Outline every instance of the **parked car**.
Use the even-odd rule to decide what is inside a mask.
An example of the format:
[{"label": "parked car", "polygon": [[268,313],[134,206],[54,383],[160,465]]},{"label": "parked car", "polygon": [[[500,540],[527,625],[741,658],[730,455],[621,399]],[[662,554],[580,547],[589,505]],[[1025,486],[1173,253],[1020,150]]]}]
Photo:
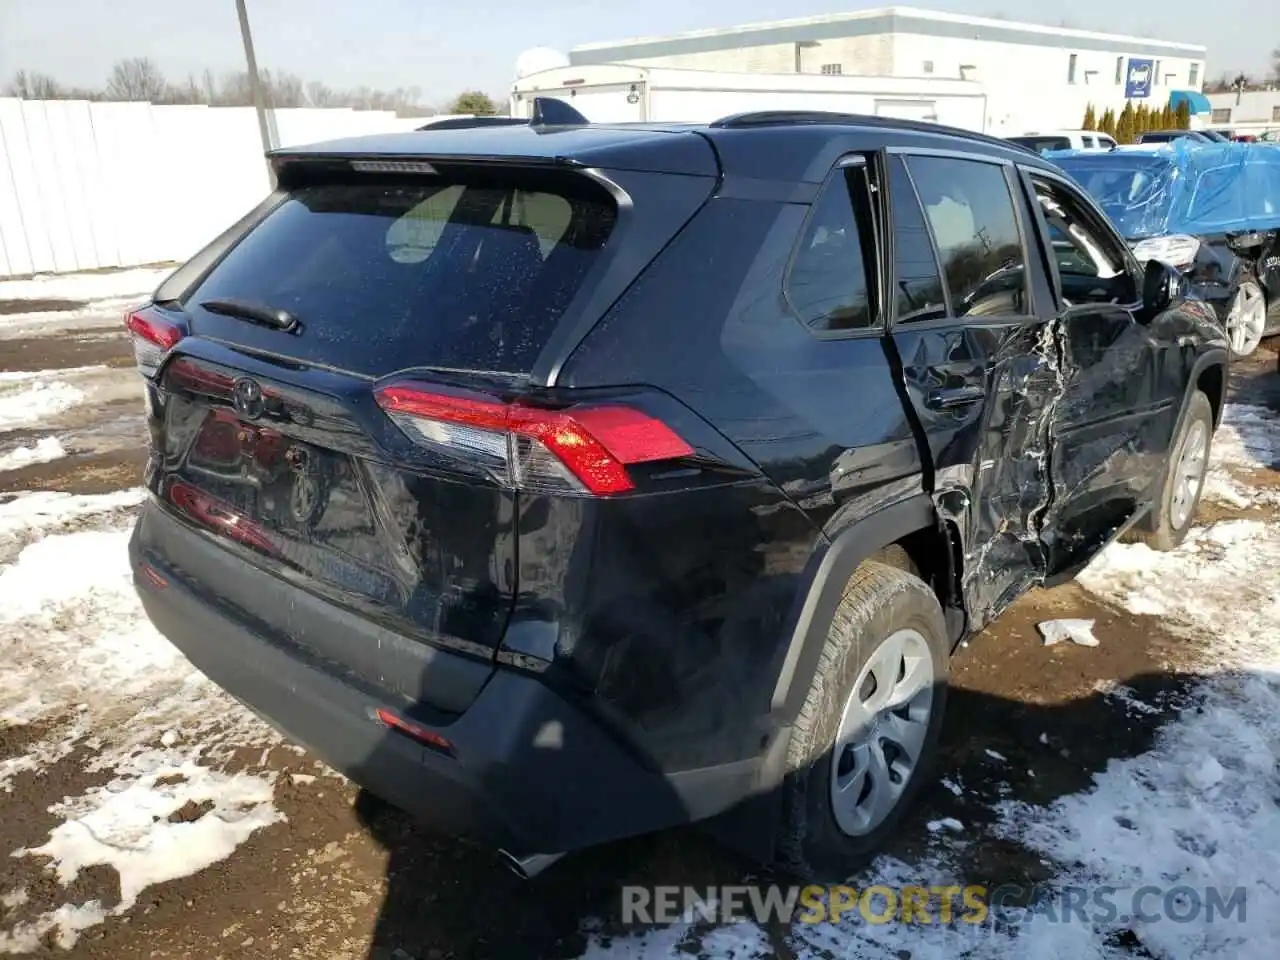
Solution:
[{"label": "parked car", "polygon": [[1117,145],[1115,140],[1107,134],[1096,131],[1082,130],[1060,130],[1054,131],[1031,133],[1006,139],[1037,154],[1045,150],[1063,150],[1067,149],[1086,150],[1111,150]]},{"label": "parked car", "polygon": [[1212,142],[1229,142],[1227,138],[1213,130],[1188,130],[1177,129],[1173,130],[1148,131],[1138,134],[1135,142],[1148,145],[1171,142],[1184,139],[1195,142],[1207,143]]},{"label": "parked car", "polygon": [[1280,333],[1280,147],[1264,145],[1179,143],[1127,150],[1105,155],[1083,153],[1054,153],[1046,155],[1079,182],[1101,204],[1141,260],[1155,258],[1175,266],[1188,277],[1194,295],[1212,304],[1227,328],[1236,356],[1252,354],[1263,337]]},{"label": "parked car", "polygon": [[150,619],[199,669],[353,781],[445,830],[495,846],[527,877],[568,851],[708,817],[743,851],[810,875],[842,876],[894,831],[938,749],[951,652],[1031,587],[1067,580],[1112,539],[1127,532],[1171,549],[1190,529],[1226,384],[1227,342],[1211,310],[1183,296],[1180,275],[1153,260],[1144,269],[1098,207],[1056,167],[1000,140],[926,123],[822,113],[743,114],[702,126],[500,125],[376,136],[273,152],[276,192],[169,278],[127,321],[145,386],[152,447],[145,504],[129,546],[138,590]]}]

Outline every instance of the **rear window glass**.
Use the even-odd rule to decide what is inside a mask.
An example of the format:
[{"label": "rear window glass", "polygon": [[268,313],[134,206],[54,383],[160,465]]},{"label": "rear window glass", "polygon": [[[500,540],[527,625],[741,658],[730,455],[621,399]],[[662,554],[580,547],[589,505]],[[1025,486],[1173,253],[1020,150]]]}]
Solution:
[{"label": "rear window glass", "polygon": [[[414,365],[527,374],[616,224],[616,207],[609,196],[583,177],[532,182],[453,182],[432,178],[323,184],[298,188],[242,240],[186,300],[197,330],[250,346],[377,376]],[[298,317],[302,333],[290,334],[201,310],[199,303],[217,299],[244,300],[286,310]]]}]

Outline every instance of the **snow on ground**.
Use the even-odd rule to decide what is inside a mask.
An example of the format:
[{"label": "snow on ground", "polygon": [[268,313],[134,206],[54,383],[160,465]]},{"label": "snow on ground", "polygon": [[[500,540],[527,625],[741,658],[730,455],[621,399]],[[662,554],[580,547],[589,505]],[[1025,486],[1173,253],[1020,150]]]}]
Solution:
[{"label": "snow on ground", "polygon": [[0,372],[0,433],[18,429],[39,429],[63,422],[65,414],[77,407],[92,404],[91,414],[96,414],[100,405],[121,400],[135,401],[141,410],[142,388],[136,377],[124,375],[128,372],[102,364],[57,370]]},{"label": "snow on ground", "polygon": [[[0,678],[0,726],[40,724],[23,754],[0,761],[0,792],[12,791],[16,775],[42,770],[83,750],[83,767],[105,782],[52,808],[62,820],[45,841],[13,856],[48,857],[64,884],[93,864],[110,864],[120,872],[124,902],[107,910],[95,902],[61,907],[0,936],[0,952],[32,950],[49,930],[68,947],[82,929],[128,908],[145,886],[192,873],[227,856],[255,830],[282,818],[272,803],[274,775],[220,773],[221,765],[237,748],[272,746],[278,737],[199,674],[146,620],[132,585],[127,553],[132,507],[142,500],[142,490],[93,497],[46,493],[23,494],[0,504]],[[197,815],[186,819],[179,812],[195,808]]]},{"label": "snow on ground", "polygon": [[1213,457],[1218,468],[1206,480],[1203,497],[1241,508],[1256,504],[1280,504],[1280,488],[1253,486],[1248,481],[1247,471],[1280,468],[1280,430],[1276,429],[1275,415],[1265,407],[1243,404],[1228,404],[1224,413],[1223,423],[1213,439]]},{"label": "snow on ground", "polygon": [[107,328],[122,332],[123,312],[149,297],[162,280],[172,272],[171,266],[110,272],[63,275],[44,275],[25,280],[0,281],[0,303],[27,301],[53,301],[49,306],[67,305],[66,309],[42,310],[38,309],[26,310],[9,308],[0,315],[0,340],[46,336],[62,333],[84,333]]},{"label": "snow on ground", "polygon": [[[1174,630],[1213,638],[1190,704],[1162,730],[1149,754],[1111,763],[1089,791],[1064,797],[1047,807],[1007,800],[998,807],[997,834],[1037,854],[1055,868],[1054,889],[1119,887],[1108,900],[1118,908],[1110,920],[1094,911],[1065,923],[1059,910],[1016,911],[998,923],[867,923],[856,911],[838,923],[792,924],[789,939],[797,960],[884,960],[895,957],[936,960],[965,956],[993,960],[1119,960],[1135,956],[1134,939],[1143,955],[1173,960],[1263,960],[1280,956],[1280,795],[1276,794],[1280,752],[1280,521],[1226,520],[1195,529],[1180,550],[1160,554],[1141,544],[1113,544],[1077,579],[1087,590],[1133,613],[1156,616]],[[585,956],[592,959],[677,960],[692,953],[739,960],[774,955],[760,928],[750,921],[712,931],[726,941],[714,944],[689,922],[626,937],[594,938]],[[1236,472],[1274,468],[1280,458],[1280,419],[1266,408],[1229,406],[1226,425],[1215,440],[1212,476],[1219,489],[1232,489]],[[850,881],[852,887],[960,884],[952,856],[971,840],[939,830],[931,856],[912,865],[884,857]],[[1238,887],[1246,890],[1244,917],[1212,917],[1206,910],[1209,888],[1217,888],[1224,903]],[[1179,894],[1133,898],[1148,885]],[[1128,915],[1135,902],[1148,916]]]},{"label": "snow on ground", "polygon": [[96,301],[82,308],[63,310],[20,312],[0,316],[0,341],[22,338],[47,337],[62,335],[76,335],[90,338],[101,337],[105,333],[115,336],[124,336],[123,320],[126,311],[138,305],[145,297],[130,297]]},{"label": "snow on ground", "polygon": [[45,419],[61,413],[83,402],[86,398],[83,391],[65,381],[35,378],[21,381],[0,382],[0,432],[39,424]]},{"label": "snow on ground", "polygon": [[0,455],[0,472],[16,469],[34,464],[48,463],[66,456],[66,451],[58,437],[44,437],[31,445],[21,445]]},{"label": "snow on ground", "polygon": [[91,272],[72,274],[45,274],[22,280],[0,280],[0,300],[57,300],[86,301],[149,295],[174,270],[172,266],[144,267],[118,271]]}]

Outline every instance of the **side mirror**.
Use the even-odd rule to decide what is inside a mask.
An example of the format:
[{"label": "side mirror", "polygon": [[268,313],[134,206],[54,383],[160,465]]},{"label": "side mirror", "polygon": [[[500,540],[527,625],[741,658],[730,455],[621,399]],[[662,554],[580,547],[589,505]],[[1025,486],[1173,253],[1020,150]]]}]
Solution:
[{"label": "side mirror", "polygon": [[1168,308],[1178,293],[1181,277],[1176,269],[1160,261],[1153,259],[1147,261],[1144,268],[1142,295],[1144,312],[1149,319]]}]

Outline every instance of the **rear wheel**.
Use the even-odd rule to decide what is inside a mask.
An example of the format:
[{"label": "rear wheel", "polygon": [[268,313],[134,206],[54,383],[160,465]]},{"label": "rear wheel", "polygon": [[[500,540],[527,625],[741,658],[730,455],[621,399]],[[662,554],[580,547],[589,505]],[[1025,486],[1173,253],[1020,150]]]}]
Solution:
[{"label": "rear wheel", "polygon": [[935,754],[945,705],[949,650],[941,607],[931,588],[914,574],[871,560],[854,572],[832,621],[816,675],[795,726],[789,748],[789,774],[779,846],[780,864],[806,877],[841,879],[873,853],[896,827],[927,775]]},{"label": "rear wheel", "polygon": [[1228,313],[1226,324],[1229,342],[1234,356],[1243,357],[1253,353],[1261,341],[1267,322],[1267,306],[1265,297],[1259,284],[1251,280],[1240,283]]}]

